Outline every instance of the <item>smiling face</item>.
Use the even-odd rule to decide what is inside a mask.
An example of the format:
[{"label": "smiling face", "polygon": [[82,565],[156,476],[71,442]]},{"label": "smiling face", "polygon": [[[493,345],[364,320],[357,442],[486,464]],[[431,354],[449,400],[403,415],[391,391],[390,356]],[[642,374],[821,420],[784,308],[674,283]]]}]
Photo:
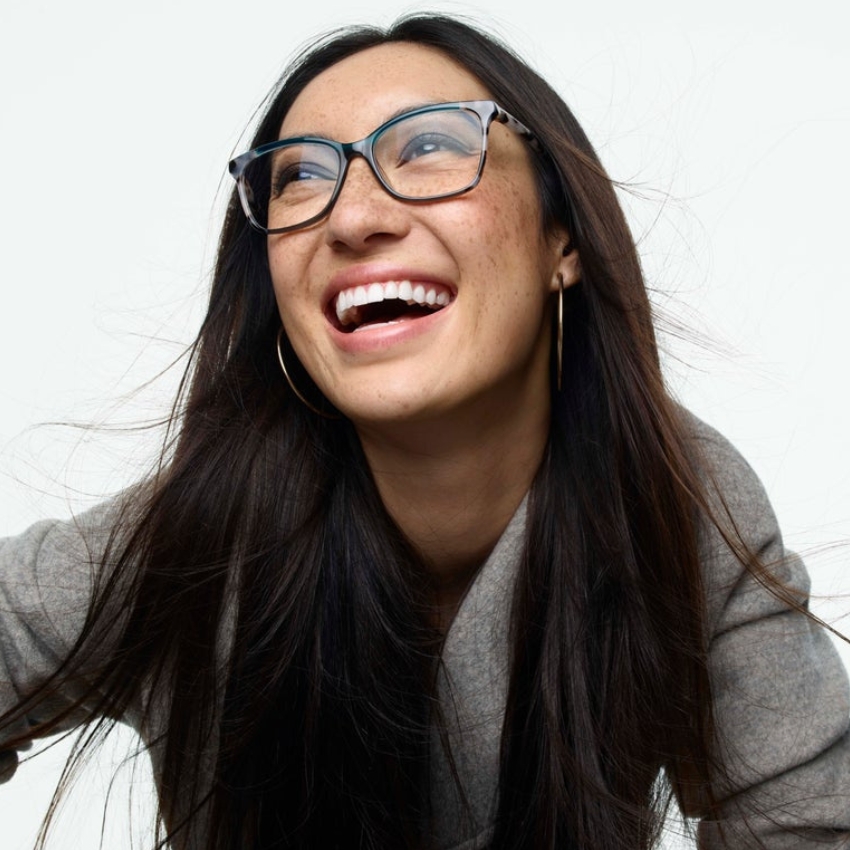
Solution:
[{"label": "smiling face", "polygon": [[[569,238],[565,232],[544,233],[528,143],[497,122],[490,128],[486,167],[478,186],[466,194],[443,200],[413,203],[398,200],[384,191],[363,158],[354,158],[335,206],[327,217],[305,229],[268,237],[268,253],[275,294],[284,326],[297,355],[326,397],[358,425],[371,427],[406,422],[435,422],[459,413],[491,417],[504,410],[526,409],[549,415],[549,306],[559,272],[568,286],[578,279],[576,254],[562,255]],[[401,110],[441,102],[488,99],[490,94],[478,79],[438,50],[407,43],[376,46],[347,58],[315,77],[298,96],[280,128],[280,138],[309,135],[344,141],[360,140]]]}]

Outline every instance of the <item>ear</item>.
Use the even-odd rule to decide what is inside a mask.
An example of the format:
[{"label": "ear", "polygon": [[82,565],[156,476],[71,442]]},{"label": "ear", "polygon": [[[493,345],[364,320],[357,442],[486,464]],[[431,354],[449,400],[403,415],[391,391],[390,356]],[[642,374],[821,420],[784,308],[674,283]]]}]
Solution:
[{"label": "ear", "polygon": [[580,281],[581,275],[581,266],[578,252],[573,245],[568,234],[562,232],[559,237],[558,244],[559,254],[550,285],[551,291],[557,292],[560,287],[567,288]]}]

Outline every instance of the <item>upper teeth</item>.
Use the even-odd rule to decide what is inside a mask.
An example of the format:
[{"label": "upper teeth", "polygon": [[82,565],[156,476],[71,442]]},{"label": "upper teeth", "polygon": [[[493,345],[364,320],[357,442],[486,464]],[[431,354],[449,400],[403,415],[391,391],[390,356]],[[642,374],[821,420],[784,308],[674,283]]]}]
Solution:
[{"label": "upper teeth", "polygon": [[450,302],[450,294],[445,290],[418,284],[413,284],[408,280],[403,280],[363,285],[341,291],[336,298],[336,314],[341,325],[350,324],[358,320],[358,312],[355,308],[385,300],[396,299],[423,306],[447,306]]}]

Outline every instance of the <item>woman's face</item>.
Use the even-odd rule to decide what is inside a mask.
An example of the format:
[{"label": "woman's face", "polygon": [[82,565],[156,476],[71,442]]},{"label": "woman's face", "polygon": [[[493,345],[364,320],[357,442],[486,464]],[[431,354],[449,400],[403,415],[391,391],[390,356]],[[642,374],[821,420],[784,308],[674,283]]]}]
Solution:
[{"label": "woman's face", "polygon": [[[364,159],[354,158],[335,206],[325,219],[303,230],[268,236],[268,252],[274,289],[285,330],[299,358],[326,397],[357,424],[424,423],[463,412],[491,416],[516,404],[548,407],[548,374],[550,353],[549,302],[560,272],[568,286],[578,277],[576,254],[562,255],[569,236],[564,232],[544,234],[528,144],[501,124],[492,123],[482,181],[470,192],[453,198],[413,204],[391,197],[379,184]],[[475,77],[438,50],[411,44],[392,44],[371,48],[339,62],[314,79],[297,98],[281,126],[280,136],[315,135],[348,142],[362,138],[399,111],[433,103],[490,98],[489,92]],[[387,301],[365,313],[365,323],[342,324],[337,315],[356,288],[378,284]],[[403,302],[406,283],[434,291],[435,309],[409,309],[392,301],[395,283]]]}]

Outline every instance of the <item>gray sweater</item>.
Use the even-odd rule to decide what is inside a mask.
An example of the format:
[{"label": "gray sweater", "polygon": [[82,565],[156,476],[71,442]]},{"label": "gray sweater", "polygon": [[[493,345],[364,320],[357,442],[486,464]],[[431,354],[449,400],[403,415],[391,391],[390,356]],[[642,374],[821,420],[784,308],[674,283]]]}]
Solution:
[{"label": "gray sweater", "polygon": [[[713,790],[723,802],[723,825],[701,821],[697,828],[701,848],[721,848],[721,829],[732,848],[752,847],[754,835],[772,850],[850,846],[850,696],[846,674],[827,634],[808,618],[790,611],[745,571],[715,528],[706,528],[702,545],[716,722],[724,743],[721,755],[729,776]],[[434,740],[432,795],[436,817],[436,842],[440,849],[473,850],[487,847],[496,801],[500,736],[507,689],[507,624],[514,580],[524,542],[526,505],[524,501],[463,600],[444,645],[444,675],[439,685],[453,758],[471,809],[462,806],[439,740]],[[42,522],[18,537],[0,542],[0,714],[14,705],[18,697],[54,670],[81,628],[92,586],[89,552],[98,552],[110,527],[110,504],[84,514],[72,523]],[[718,518],[728,514],[728,523],[785,585],[807,594],[808,578],[800,559],[784,551],[773,512],[754,472],[726,440],[701,423],[694,421],[694,445],[702,452]],[[0,778],[12,776],[18,757],[1,746],[11,730],[0,730]],[[54,704],[41,706],[30,718],[34,722],[61,709],[62,696]],[[689,814],[699,815],[693,804],[682,801]],[[92,651],[93,666],[101,653]],[[204,847],[201,835],[193,846]]]}]

